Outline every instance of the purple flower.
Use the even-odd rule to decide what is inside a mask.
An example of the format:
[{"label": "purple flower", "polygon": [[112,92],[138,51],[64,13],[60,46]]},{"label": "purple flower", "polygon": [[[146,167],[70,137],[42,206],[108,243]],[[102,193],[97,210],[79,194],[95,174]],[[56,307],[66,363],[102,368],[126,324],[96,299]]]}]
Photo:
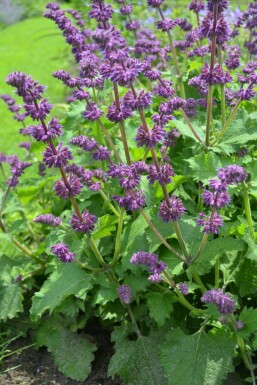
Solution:
[{"label": "purple flower", "polygon": [[184,296],[188,294],[189,290],[188,284],[186,283],[180,282],[177,286],[179,290]]},{"label": "purple flower", "polygon": [[164,139],[166,132],[163,128],[155,124],[153,128],[150,132],[150,129],[147,133],[141,124],[138,129],[137,134],[135,138],[139,147],[146,146],[150,148],[153,148]]},{"label": "purple flower", "polygon": [[156,22],[156,26],[158,30],[159,29],[165,32],[171,30],[178,24],[177,21],[171,19],[167,19],[166,17],[166,19]]},{"label": "purple flower", "polygon": [[218,12],[221,13],[221,12],[229,7],[229,3],[228,0],[208,0],[207,3],[207,7],[209,11],[213,11],[214,7],[214,4],[217,3],[218,3]]},{"label": "purple flower", "polygon": [[112,16],[112,14],[114,11],[111,6],[111,5],[107,4],[109,5],[104,4],[102,1],[99,1],[99,4],[93,3],[95,4],[91,4],[91,6],[92,10],[88,12],[88,16],[91,18],[95,19],[99,22],[107,22]]},{"label": "purple flower", "polygon": [[99,119],[103,113],[97,106],[96,103],[89,103],[91,104],[87,104],[86,109],[83,114],[84,117],[91,121],[94,121]]},{"label": "purple flower", "polygon": [[143,193],[141,190],[137,191],[138,190],[134,190],[132,191],[126,192],[124,197],[116,195],[115,194],[112,198],[118,203],[120,207],[124,207],[127,209],[125,210],[133,211],[142,208],[145,204],[145,198]]},{"label": "purple flower", "polygon": [[105,160],[109,161],[110,159],[111,152],[109,151],[108,151],[107,147],[100,145],[92,155],[95,160]]},{"label": "purple flower", "polygon": [[126,63],[123,63],[123,65],[116,63],[110,68],[110,72],[109,76],[112,81],[117,83],[121,86],[125,86],[129,83],[133,82],[138,75],[142,70],[142,64],[138,59],[132,58],[131,59],[127,59]]},{"label": "purple flower", "polygon": [[55,227],[60,225],[61,223],[61,219],[58,217],[53,216],[55,215],[49,214],[44,214],[42,215],[38,215],[34,220],[34,222],[39,223],[41,223],[53,226]]},{"label": "purple flower", "polygon": [[121,7],[120,10],[121,14],[126,15],[127,15],[131,14],[133,9],[131,5],[125,5]]},{"label": "purple flower", "polygon": [[205,6],[203,1],[201,0],[192,0],[188,6],[188,9],[194,11],[196,13],[201,11],[204,10]]},{"label": "purple flower", "polygon": [[173,85],[172,81],[166,80],[161,80],[155,87],[154,85],[153,91],[158,95],[162,97],[167,98],[174,95],[175,91],[173,87],[171,86]]},{"label": "purple flower", "polygon": [[75,256],[74,253],[70,252],[68,248],[65,244],[61,242],[61,243],[53,245],[51,247],[52,252],[63,262],[66,263],[68,263],[72,262]]},{"label": "purple flower", "polygon": [[247,174],[243,167],[238,165],[231,165],[220,169],[218,169],[218,176],[221,181],[226,183],[227,184],[233,184],[240,183],[246,180],[248,175]]},{"label": "purple flower", "polygon": [[11,164],[11,170],[12,176],[7,182],[10,187],[16,187],[18,183],[18,179],[23,173],[26,168],[31,166],[32,164],[28,162],[20,162],[15,156],[11,156],[11,157],[9,160],[6,156],[5,161],[6,162]]},{"label": "purple flower", "polygon": [[170,203],[169,207],[167,203],[165,200],[161,203],[159,211],[159,215],[163,220],[164,222],[175,221],[176,221],[181,218],[181,217],[186,211],[181,199],[173,195],[170,199]]},{"label": "purple flower", "polygon": [[209,233],[219,234],[219,227],[222,227],[223,223],[223,222],[220,216],[215,212],[213,216],[209,217],[205,214],[203,213],[199,213],[199,217],[196,221],[199,226],[203,226],[203,232],[208,234]]},{"label": "purple flower", "polygon": [[209,185],[214,191],[219,192],[226,192],[227,190],[227,184],[218,179],[210,179],[209,181]]},{"label": "purple flower", "polygon": [[148,267],[148,270],[151,274],[148,279],[153,282],[159,283],[162,280],[161,273],[166,269],[167,265],[163,262],[158,260],[158,256],[155,254],[149,253],[144,251],[141,251],[134,253],[129,261],[133,264],[142,264]]},{"label": "purple flower", "polygon": [[90,214],[88,210],[83,210],[85,211],[81,214],[81,218],[79,217],[77,213],[74,213],[70,222],[71,226],[75,231],[84,233],[85,234],[90,232],[94,230],[95,224],[97,222],[97,218],[94,215]]},{"label": "purple flower", "polygon": [[82,183],[81,183],[79,178],[75,175],[71,173],[67,176],[68,186],[63,180],[63,179],[56,181],[54,185],[54,189],[56,193],[56,195],[62,198],[67,199],[71,196],[74,196],[79,195],[83,187]]},{"label": "purple flower", "polygon": [[125,304],[129,304],[131,300],[132,295],[132,291],[130,287],[126,285],[122,285],[118,287],[117,290],[118,295],[122,303],[123,302]]},{"label": "purple flower", "polygon": [[147,0],[148,5],[153,7],[157,7],[157,8],[162,4],[164,0]]},{"label": "purple flower", "polygon": [[29,142],[23,142],[19,144],[19,147],[24,148],[29,151],[31,146],[31,143]]},{"label": "purple flower", "polygon": [[46,165],[50,168],[53,167],[57,168],[61,168],[69,163],[67,161],[73,159],[72,155],[68,147],[62,147],[62,143],[61,143],[55,148],[53,147],[49,144],[46,148],[46,149],[43,153],[43,160]]},{"label": "purple flower", "polygon": [[128,118],[133,115],[132,109],[129,108],[123,105],[125,104],[121,103],[119,107],[117,106],[115,102],[113,104],[108,107],[108,111],[106,117],[112,122],[118,122],[126,120]]},{"label": "purple flower", "polygon": [[140,29],[141,26],[139,22],[140,21],[134,20],[132,21],[131,21],[127,23],[126,22],[125,28],[130,31],[135,31],[139,29]]},{"label": "purple flower", "polygon": [[39,103],[37,107],[34,103],[29,104],[29,103],[24,104],[24,108],[26,112],[26,116],[30,116],[33,120],[44,120],[52,109],[53,105],[49,103],[47,98],[43,98]]},{"label": "purple flower", "polygon": [[214,207],[220,208],[224,207],[230,203],[231,199],[230,195],[226,192],[216,192],[214,193],[208,190],[205,190],[205,191],[202,195],[204,203],[209,206]]},{"label": "purple flower", "polygon": [[205,63],[200,75],[189,80],[188,84],[192,86],[200,87],[204,87],[206,84],[211,85],[221,84],[223,85],[232,81],[232,78],[230,74],[222,69],[221,65],[218,64],[217,63],[211,71],[209,65]]},{"label": "purple flower", "polygon": [[152,184],[156,181],[158,181],[161,185],[164,184],[168,184],[172,182],[172,178],[170,177],[174,176],[174,171],[171,165],[167,163],[163,165],[161,165],[159,166],[159,170],[156,169],[155,165],[150,165],[149,168],[149,174],[147,177],[150,183],[151,184]]},{"label": "purple flower", "polygon": [[216,305],[220,313],[225,314],[233,313],[235,310],[235,303],[233,299],[228,295],[230,294],[224,294],[221,289],[213,289],[206,291],[202,297],[201,296],[201,301],[204,303],[211,303]]},{"label": "purple flower", "polygon": [[86,136],[78,135],[80,136],[73,137],[70,141],[70,143],[77,146],[81,148],[85,151],[91,152],[97,149],[98,147],[98,145],[95,139],[94,138],[90,138]]},{"label": "purple flower", "polygon": [[31,134],[37,141],[41,141],[45,142],[49,140],[50,139],[54,139],[58,136],[62,135],[61,125],[57,119],[56,118],[52,118],[49,122],[47,127],[47,131],[42,125],[35,126],[31,126]]}]

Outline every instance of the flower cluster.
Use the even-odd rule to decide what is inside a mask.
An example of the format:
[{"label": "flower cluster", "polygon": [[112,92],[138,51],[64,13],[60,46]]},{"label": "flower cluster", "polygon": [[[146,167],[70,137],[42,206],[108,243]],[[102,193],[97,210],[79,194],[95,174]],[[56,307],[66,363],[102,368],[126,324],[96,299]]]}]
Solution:
[{"label": "flower cluster", "polygon": [[167,266],[164,262],[160,261],[159,260],[157,255],[152,253],[150,253],[143,251],[139,251],[135,253],[134,253],[129,261],[133,264],[140,264],[144,265],[148,267],[148,270],[151,274],[148,279],[152,282],[154,282],[159,283],[162,279],[161,273],[165,270]]},{"label": "flower cluster", "polygon": [[51,249],[53,253],[54,254],[64,263],[69,263],[73,261],[75,256],[74,253],[70,252],[68,248],[68,246],[61,242],[61,243],[56,244],[51,246]]},{"label": "flower cluster", "polygon": [[216,305],[218,309],[219,312],[225,315],[228,314],[233,313],[235,310],[235,303],[233,299],[228,295],[230,294],[224,294],[221,289],[212,289],[210,290],[205,292],[203,296],[201,297],[201,301],[204,303],[211,303]]}]

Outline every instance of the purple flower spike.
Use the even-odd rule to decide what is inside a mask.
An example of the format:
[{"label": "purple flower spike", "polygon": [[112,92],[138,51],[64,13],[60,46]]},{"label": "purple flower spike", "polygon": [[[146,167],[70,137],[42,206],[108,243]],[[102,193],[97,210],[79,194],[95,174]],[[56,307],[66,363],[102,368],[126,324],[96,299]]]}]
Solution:
[{"label": "purple flower spike", "polygon": [[65,244],[61,242],[61,243],[51,246],[51,249],[54,254],[63,262],[65,263],[69,263],[72,262],[75,256],[74,253],[70,252],[68,248]]},{"label": "purple flower spike", "polygon": [[147,0],[148,5],[154,7],[158,8],[163,2],[165,0]]},{"label": "purple flower spike", "polygon": [[79,177],[71,173],[70,173],[67,178],[68,183],[69,187],[64,183],[63,179],[56,181],[54,185],[54,189],[56,193],[56,195],[62,198],[67,199],[71,196],[75,197],[73,196],[79,195],[83,187],[82,183],[80,181]]},{"label": "purple flower spike", "polygon": [[97,222],[97,218],[94,215],[90,214],[88,210],[85,210],[82,214],[82,218],[80,218],[75,212],[72,216],[72,218],[70,222],[71,226],[75,231],[84,233],[85,234],[90,232],[94,230],[95,224]]},{"label": "purple flower spike", "polygon": [[177,285],[178,287],[178,288],[182,295],[183,294],[185,297],[188,294],[189,290],[188,284],[186,283],[181,282]]},{"label": "purple flower spike", "polygon": [[151,274],[148,279],[153,282],[158,283],[162,280],[162,278],[161,273],[166,269],[167,265],[163,262],[158,260],[158,256],[155,254],[149,253],[144,251],[140,251],[138,252],[133,254],[130,260],[131,264],[142,264],[148,267],[148,271],[153,274]]},{"label": "purple flower spike", "polygon": [[159,170],[156,169],[155,165],[150,165],[148,170],[149,174],[147,177],[150,183],[151,184],[152,184],[156,181],[157,181],[161,184],[168,184],[172,182],[172,178],[170,177],[174,176],[174,171],[171,165],[167,163],[165,164],[160,166]]},{"label": "purple flower spike", "polygon": [[94,121],[99,119],[103,113],[100,109],[98,109],[97,105],[95,103],[91,103],[86,106],[86,109],[84,113],[83,114],[84,117],[91,121]]},{"label": "purple flower spike", "polygon": [[201,11],[204,10],[205,6],[203,1],[201,0],[192,0],[188,6],[188,9],[194,11],[196,13]]},{"label": "purple flower spike", "polygon": [[162,141],[165,137],[166,131],[161,127],[157,125],[155,125],[151,131],[147,132],[144,129],[142,125],[140,125],[136,136],[135,139],[136,140],[139,147],[146,146],[150,148],[154,148],[157,144],[162,142]]},{"label": "purple flower spike", "polygon": [[221,289],[212,289],[210,290],[205,292],[203,296],[201,297],[201,301],[204,303],[212,303],[216,305],[217,306],[220,313],[225,314],[233,313],[235,310],[235,304],[234,300],[230,298],[229,294],[224,294]]},{"label": "purple flower spike", "polygon": [[60,225],[61,223],[61,219],[58,217],[53,216],[55,215],[49,214],[38,215],[34,220],[34,222],[39,223],[41,223],[49,225],[56,227]]},{"label": "purple flower spike", "polygon": [[243,167],[238,165],[231,165],[223,168],[219,169],[218,176],[221,181],[226,183],[234,185],[232,184],[240,183],[246,180],[248,175],[247,174]]},{"label": "purple flower spike", "polygon": [[49,144],[46,149],[43,153],[44,158],[43,159],[45,163],[49,168],[53,167],[57,168],[61,168],[69,163],[67,161],[73,159],[72,155],[70,151],[67,147],[62,147],[62,143],[60,143],[57,147],[55,151],[50,144]]},{"label": "purple flower spike", "polygon": [[123,302],[125,304],[129,304],[131,302],[132,292],[131,288],[129,286],[125,285],[122,285],[117,288],[117,292],[122,303]]},{"label": "purple flower spike", "polygon": [[224,207],[230,203],[231,199],[229,194],[225,192],[220,192],[212,193],[211,191],[207,190],[205,190],[205,191],[202,195],[204,203],[209,206],[214,207],[220,208]]},{"label": "purple flower spike", "polygon": [[161,203],[159,212],[159,216],[163,219],[164,222],[175,221],[176,221],[181,218],[181,217],[186,211],[181,199],[173,195],[170,199],[170,207],[168,206],[166,201],[165,200]]},{"label": "purple flower spike", "polygon": [[199,226],[203,226],[203,232],[206,233],[210,233],[219,234],[219,227],[222,227],[223,223],[223,222],[220,216],[216,213],[214,215],[212,221],[210,217],[206,216],[207,215],[203,213],[199,213],[199,217],[196,221]]},{"label": "purple flower spike", "polygon": [[24,108],[26,112],[26,116],[30,116],[33,120],[44,120],[52,109],[53,105],[49,103],[47,98],[43,98],[39,103],[37,107],[32,103],[31,104],[27,103],[24,106]]},{"label": "purple flower spike", "polygon": [[88,16],[91,18],[95,19],[99,22],[107,22],[112,16],[112,14],[114,11],[111,6],[112,5],[107,5],[102,2],[99,2],[99,4],[93,3],[95,4],[91,4],[91,6],[92,10],[88,12]]}]

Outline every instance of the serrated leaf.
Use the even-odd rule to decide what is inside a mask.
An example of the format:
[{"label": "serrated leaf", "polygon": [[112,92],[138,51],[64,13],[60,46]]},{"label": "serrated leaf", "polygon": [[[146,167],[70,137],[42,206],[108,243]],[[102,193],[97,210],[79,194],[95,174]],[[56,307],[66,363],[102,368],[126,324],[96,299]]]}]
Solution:
[{"label": "serrated leaf", "polygon": [[121,249],[121,253],[123,257],[122,261],[124,269],[131,268],[130,259],[133,253],[140,250],[144,250],[148,245],[145,234],[145,229],[149,226],[141,214],[133,223],[128,225],[125,232],[122,240]]},{"label": "serrated leaf", "polygon": [[115,345],[115,353],[110,362],[108,369],[108,375],[113,377],[117,374],[121,377],[124,382],[124,385],[167,385],[167,380],[165,377],[157,356],[157,351],[156,347],[160,344],[162,337],[160,333],[152,334],[146,338],[142,336],[136,341],[130,341],[126,339],[122,339],[121,341],[117,341]]},{"label": "serrated leaf", "polygon": [[192,171],[192,174],[194,178],[194,180],[201,180],[204,184],[208,182],[209,179],[215,177],[217,174],[217,169],[223,167],[231,162],[229,158],[226,161],[218,155],[211,152],[207,153],[203,153],[195,155],[193,158],[187,160]]},{"label": "serrated leaf", "polygon": [[92,233],[94,239],[98,239],[106,237],[111,235],[112,232],[115,231],[116,227],[115,225],[118,221],[117,217],[116,216],[112,216],[108,214],[103,216],[98,219],[97,226],[96,230]]},{"label": "serrated leaf", "polygon": [[37,332],[36,339],[38,346],[47,346],[48,350],[53,354],[54,361],[60,371],[66,376],[78,381],[82,381],[87,378],[91,371],[91,363],[94,358],[93,352],[96,350],[96,346],[84,338],[81,334],[79,335],[66,329],[60,324],[53,323],[52,320],[49,320],[41,326]]},{"label": "serrated leaf", "polygon": [[[181,134],[192,139],[198,143],[198,142],[188,125],[183,121],[179,120],[173,120],[173,124],[174,123],[176,128],[178,129]],[[204,141],[204,137],[203,130],[202,126],[199,130],[199,125],[198,125],[196,130],[199,137]]]},{"label": "serrated leaf", "polygon": [[4,323],[7,319],[11,319],[15,317],[18,313],[23,311],[23,307],[22,303],[23,299],[22,291],[21,287],[16,284],[11,284],[11,285],[3,287],[0,288],[0,320],[4,321]]},{"label": "serrated leaf", "polygon": [[32,319],[36,320],[40,318],[44,312],[48,310],[51,314],[57,306],[61,304],[69,295],[74,295],[79,298],[85,299],[88,291],[91,287],[91,276],[75,264],[67,264],[65,265],[60,265],[58,269],[52,273],[44,283],[40,291],[35,294],[32,300],[31,315]]},{"label": "serrated leaf", "polygon": [[239,330],[238,333],[244,337],[249,337],[251,333],[256,332],[257,332],[257,309],[250,308],[246,308],[246,306],[240,314],[239,319],[239,320],[243,321],[244,325],[243,329]]},{"label": "serrated leaf", "polygon": [[192,335],[187,335],[178,329],[170,331],[161,347],[160,359],[168,379],[168,385],[222,385],[222,380],[234,369],[232,363],[235,344],[235,340],[228,334],[221,330],[213,334],[206,335],[203,331]]},{"label": "serrated leaf", "polygon": [[254,295],[256,296],[257,290],[257,262],[247,259],[245,259],[240,266],[240,269],[237,271],[236,276],[236,283],[239,288],[239,291],[241,296]]},{"label": "serrated leaf", "polygon": [[77,101],[73,103],[72,104],[69,111],[68,110],[67,115],[65,119],[61,122],[66,130],[72,130],[73,128],[77,128],[79,124],[80,123],[84,120],[82,116],[83,111],[84,112],[86,104],[85,101]]},{"label": "serrated leaf", "polygon": [[173,303],[174,301],[172,296],[171,293],[164,293],[152,292],[148,294],[147,299],[147,304],[149,309],[150,315],[155,321],[159,327],[163,326],[166,320],[168,319],[173,308]]}]

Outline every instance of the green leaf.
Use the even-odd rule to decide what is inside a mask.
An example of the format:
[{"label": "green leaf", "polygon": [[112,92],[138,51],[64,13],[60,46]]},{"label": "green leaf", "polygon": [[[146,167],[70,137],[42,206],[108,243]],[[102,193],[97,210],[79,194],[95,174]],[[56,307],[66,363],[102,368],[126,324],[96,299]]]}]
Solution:
[{"label": "green leaf", "polygon": [[98,219],[97,226],[96,230],[92,233],[94,239],[98,239],[106,237],[111,235],[111,232],[115,231],[116,227],[115,225],[118,221],[117,217],[116,216],[112,216],[108,214],[103,216]]},{"label": "green leaf", "polygon": [[242,335],[244,337],[249,337],[251,333],[256,332],[257,330],[257,309],[249,308],[244,307],[243,311],[240,313],[239,320],[243,321],[244,325],[243,329],[239,330],[238,333]]},{"label": "green leaf", "polygon": [[208,182],[209,179],[215,177],[217,174],[217,169],[229,164],[229,157],[226,161],[218,155],[211,152],[207,152],[209,153],[203,153],[195,155],[193,158],[187,160],[192,171],[192,174],[194,178],[194,180],[201,180],[204,184]]},{"label": "green leaf", "polygon": [[240,269],[237,271],[236,276],[236,283],[239,288],[240,295],[243,296],[253,295],[256,296],[257,290],[257,262],[247,259],[245,259],[240,266]]},{"label": "green leaf", "polygon": [[[176,128],[178,129],[181,134],[192,139],[198,143],[198,142],[188,125],[188,124],[183,121],[179,120],[173,120],[173,124],[174,123]],[[199,125],[197,125],[197,133],[204,142],[204,134],[203,125],[199,130]]]},{"label": "green leaf", "polygon": [[79,124],[84,120],[82,116],[83,111],[84,112],[86,104],[85,101],[77,101],[73,103],[72,104],[69,111],[67,112],[67,116],[62,122],[63,126],[68,130],[71,130],[78,127]]},{"label": "green leaf", "polygon": [[150,316],[154,319],[158,326],[159,327],[163,326],[166,320],[167,319],[168,319],[173,308],[173,301],[174,303],[173,297],[170,292],[166,293],[164,293],[152,292],[147,295],[147,304],[149,308],[150,312]]},{"label": "green leaf", "polygon": [[131,341],[124,339],[117,341],[115,345],[115,355],[111,358],[107,374],[113,377],[117,374],[121,377],[125,385],[167,385],[167,380],[164,375],[157,356],[157,347],[161,344],[162,336],[159,332],[146,337],[141,337],[136,341]]},{"label": "green leaf", "polygon": [[18,313],[23,311],[23,307],[22,302],[23,298],[22,291],[21,287],[16,284],[11,284],[11,285],[3,287],[0,288],[0,320],[4,321],[4,323],[7,319],[11,319],[14,318],[17,314]]},{"label": "green leaf", "polygon": [[146,248],[148,248],[148,244],[146,239],[145,230],[148,226],[147,222],[145,220],[141,214],[133,223],[128,225],[122,239],[121,248],[121,253],[123,256],[122,262],[125,269],[131,268],[132,266],[130,262],[130,259],[133,253]]},{"label": "green leaf", "polygon": [[35,320],[39,319],[45,311],[49,310],[50,314],[52,313],[55,308],[59,305],[70,295],[74,295],[79,298],[85,299],[88,291],[91,287],[91,277],[77,265],[72,263],[70,264],[60,265],[58,269],[52,273],[44,283],[40,291],[35,294],[32,300],[31,315],[32,319]]},{"label": "green leaf", "polygon": [[206,335],[203,331],[192,335],[187,335],[177,328],[169,332],[165,341],[161,346],[161,352],[160,359],[168,379],[168,385],[221,385],[224,378],[234,369],[232,364],[235,342],[230,335],[222,330],[216,332],[216,334],[210,334]]},{"label": "green leaf", "polygon": [[79,335],[66,329],[59,323],[55,323],[50,319],[42,325],[37,332],[36,339],[38,346],[47,346],[48,350],[53,354],[54,361],[60,371],[66,376],[78,381],[82,381],[87,378],[91,371],[91,363],[94,358],[93,352],[96,351],[96,346],[87,340],[81,334]]}]

